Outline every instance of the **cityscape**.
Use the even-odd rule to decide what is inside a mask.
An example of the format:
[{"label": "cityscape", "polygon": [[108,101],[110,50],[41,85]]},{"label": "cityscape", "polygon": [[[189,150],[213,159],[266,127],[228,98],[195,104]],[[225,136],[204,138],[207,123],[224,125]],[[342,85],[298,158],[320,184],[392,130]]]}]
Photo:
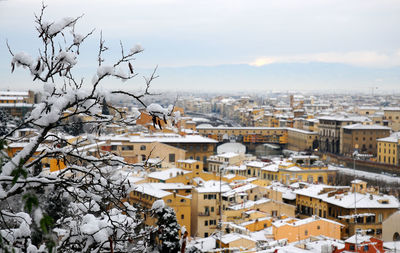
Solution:
[{"label": "cityscape", "polygon": [[[59,14],[61,8],[68,3],[54,1],[29,3],[22,1],[0,1],[0,14],[4,13],[6,18],[0,18],[0,29],[8,38],[0,50],[1,61],[0,82],[0,252],[179,252],[183,253],[222,252],[306,253],[373,252],[400,252],[400,97],[399,52],[374,59],[375,54],[361,55],[352,51],[339,56],[326,53],[297,53],[291,56],[258,57],[245,63],[240,60],[229,65],[223,52],[210,58],[210,65],[201,63],[202,56],[192,57],[200,63],[184,65],[187,47],[183,47],[169,65],[161,57],[160,65],[137,65],[137,59],[147,58],[142,44],[127,45],[123,39],[132,35],[126,35],[115,45],[113,35],[99,30],[81,29],[80,24],[86,25],[85,16],[49,18]],[[27,5],[20,15],[33,8],[35,13],[24,26],[34,23],[35,49],[19,35],[6,24],[23,2]],[[151,15],[147,7],[157,13],[162,6],[183,15],[187,3],[175,1],[124,4],[118,1],[111,7],[122,11],[116,20],[126,15],[123,6],[148,11],[137,15]],[[389,1],[381,4],[372,1],[368,7],[363,6],[360,12],[350,3],[348,9],[366,19],[370,10],[375,15],[400,10],[400,5]],[[254,20],[260,18],[255,6],[238,2],[224,12],[220,10],[230,5],[224,2],[217,3],[214,8],[230,18],[254,9]],[[325,8],[336,6],[338,2],[306,4],[301,7],[290,1],[301,12],[307,13],[313,6],[329,16]],[[193,16],[207,25],[209,16],[202,12],[210,3],[206,1]],[[260,8],[270,8],[293,13],[286,4],[260,3]],[[88,10],[89,20],[94,20],[85,1],[78,11]],[[392,25],[400,19],[396,16],[392,19],[377,21]],[[99,15],[104,14],[104,2],[99,1]],[[392,51],[398,50],[389,43],[380,45]],[[222,17],[214,20],[217,28],[223,24]],[[117,36],[119,26],[110,22]],[[141,82],[140,86],[126,86],[131,82]],[[143,27],[153,27],[143,18]],[[94,71],[87,73],[89,61]],[[388,37],[398,41],[398,34]],[[191,25],[194,21],[185,15]],[[291,26],[297,23],[289,18]],[[222,62],[213,61],[220,56]],[[246,22],[242,25],[252,30]],[[270,27],[263,23],[256,26]],[[188,42],[187,48],[195,47]]]}]

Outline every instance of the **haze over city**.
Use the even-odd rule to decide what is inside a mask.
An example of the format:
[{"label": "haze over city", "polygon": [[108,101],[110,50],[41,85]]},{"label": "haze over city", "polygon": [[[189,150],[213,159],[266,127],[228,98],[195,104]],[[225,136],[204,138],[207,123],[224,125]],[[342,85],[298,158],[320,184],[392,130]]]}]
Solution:
[{"label": "haze over city", "polygon": [[0,0],[0,252],[84,252],[177,253],[236,252],[279,253],[396,253],[400,247],[400,38],[400,2],[388,0],[313,0],[307,1],[281,0],[186,1],[180,0],[113,1],[55,0]]},{"label": "haze over city", "polygon": [[[56,21],[65,16],[85,15],[76,30],[83,33],[95,28],[95,34],[89,38],[80,55],[79,74],[90,80],[96,70],[96,58],[100,29],[111,51],[105,58],[110,60],[120,56],[119,39],[129,48],[138,43],[145,49],[133,66],[141,73],[149,74],[156,65],[160,78],[152,84],[154,89],[175,90],[208,90],[213,91],[238,90],[335,90],[369,92],[372,87],[376,87],[376,93],[395,92],[400,83],[400,35],[397,30],[400,19],[400,1],[188,1],[173,0],[163,1],[156,0],[144,1],[48,1],[48,19]],[[23,89],[32,88],[32,78],[18,70],[14,76],[10,72],[10,55],[4,41],[8,40],[13,50],[36,54],[39,42],[34,32],[34,14],[40,11],[41,1],[9,0],[0,2],[0,77],[3,89]],[[109,79],[103,87],[121,85],[118,80]],[[141,84],[140,77],[132,85],[123,87],[135,88]]]}]

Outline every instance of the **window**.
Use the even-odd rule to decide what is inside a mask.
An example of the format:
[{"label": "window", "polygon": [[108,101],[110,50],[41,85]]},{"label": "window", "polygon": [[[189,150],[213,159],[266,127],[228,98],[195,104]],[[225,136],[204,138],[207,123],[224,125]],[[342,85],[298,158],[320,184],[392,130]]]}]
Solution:
[{"label": "window", "polygon": [[167,203],[171,203],[173,201],[171,199],[167,199]]},{"label": "window", "polygon": [[175,154],[169,154],[169,162],[175,162]]},{"label": "window", "polygon": [[318,230],[320,230],[320,226],[318,224],[317,229]]},{"label": "window", "polygon": [[182,219],[184,219],[184,215],[182,213],[181,218]]},{"label": "window", "polygon": [[140,150],[146,150],[146,146],[145,145],[141,145],[140,148]]},{"label": "window", "polygon": [[112,145],[111,148],[112,151],[116,151],[118,146],[114,145]]},{"label": "window", "polygon": [[128,150],[133,150],[133,145],[123,145],[122,148],[123,151],[127,150],[130,151]]},{"label": "window", "polygon": [[306,231],[304,233],[306,237],[308,234],[308,230],[304,230]]},{"label": "window", "polygon": [[208,232],[204,233],[204,237],[208,237],[208,233],[206,233]]},{"label": "window", "polygon": [[204,225],[207,226],[208,226],[208,220],[205,220]]},{"label": "window", "polygon": [[209,195],[205,194],[204,195],[204,199],[207,199],[207,196]]},{"label": "window", "polygon": [[363,250],[366,252],[370,251],[369,250],[369,246],[368,245],[364,245]]},{"label": "window", "polygon": [[384,214],[380,213],[378,215],[378,221],[380,224],[383,220],[383,215]]},{"label": "window", "polygon": [[354,251],[355,249],[355,245],[351,245],[350,244],[349,249]]},{"label": "window", "polygon": [[185,199],[181,199],[181,200],[179,201],[183,203],[187,201]]},{"label": "window", "polygon": [[211,212],[214,212],[214,207],[211,207]]}]

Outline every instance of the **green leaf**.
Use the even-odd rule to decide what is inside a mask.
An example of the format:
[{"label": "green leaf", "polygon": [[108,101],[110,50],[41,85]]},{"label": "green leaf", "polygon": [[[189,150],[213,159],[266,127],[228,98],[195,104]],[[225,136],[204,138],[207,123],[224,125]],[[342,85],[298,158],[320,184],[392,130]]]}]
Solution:
[{"label": "green leaf", "polygon": [[53,252],[53,248],[54,249],[56,245],[54,241],[52,240],[48,241],[46,244],[47,249],[48,247],[48,251],[49,253]]},{"label": "green leaf", "polygon": [[40,226],[43,232],[46,234],[48,233],[48,229],[54,224],[53,218],[50,216],[46,214],[47,215],[44,215],[42,219],[40,221]]},{"label": "green leaf", "polygon": [[28,193],[23,196],[23,200],[25,200],[25,209],[27,209],[30,213],[32,210],[32,208],[33,206],[37,207],[39,203],[37,198],[36,195],[29,193]]},{"label": "green leaf", "polygon": [[17,168],[16,168],[11,172],[11,176],[13,176],[12,185],[14,185],[18,180],[21,175],[25,178],[27,178],[28,174],[26,170],[25,171],[23,167],[24,161],[25,160],[21,159]]}]

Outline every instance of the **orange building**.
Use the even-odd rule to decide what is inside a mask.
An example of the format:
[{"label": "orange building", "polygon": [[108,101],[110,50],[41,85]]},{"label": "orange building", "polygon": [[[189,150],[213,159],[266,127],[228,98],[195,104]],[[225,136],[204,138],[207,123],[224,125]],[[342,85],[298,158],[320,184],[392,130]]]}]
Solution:
[{"label": "orange building", "polygon": [[341,236],[341,228],[343,225],[337,222],[315,216],[301,220],[293,218],[289,218],[284,220],[278,220],[272,224],[273,228],[273,234],[275,240],[287,239],[289,243],[298,241],[306,239],[312,236],[319,236],[321,235],[339,240],[340,240]]},{"label": "orange building", "polygon": [[353,252],[364,253],[366,252],[371,253],[386,252],[383,248],[383,241],[380,240],[369,236],[357,234],[349,238],[345,241],[345,247],[342,249],[337,249],[333,251],[333,253],[348,252]]}]

